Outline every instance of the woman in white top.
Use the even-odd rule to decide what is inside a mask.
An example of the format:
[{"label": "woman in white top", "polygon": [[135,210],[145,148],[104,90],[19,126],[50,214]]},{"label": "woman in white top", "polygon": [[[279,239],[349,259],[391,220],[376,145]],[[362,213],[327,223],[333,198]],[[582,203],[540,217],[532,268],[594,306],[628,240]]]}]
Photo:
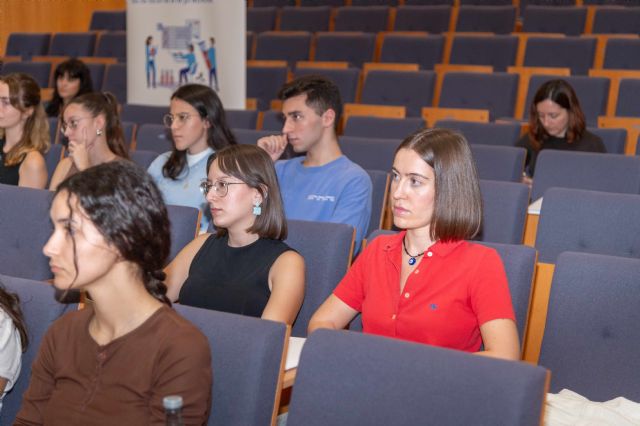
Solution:
[{"label": "woman in white top", "polygon": [[0,411],[2,408],[2,401],[4,396],[14,385],[20,372],[22,352],[26,350],[28,343],[28,338],[18,296],[12,293],[7,292],[0,283]]},{"label": "woman in white top", "polygon": [[159,156],[150,166],[148,170],[161,191],[166,204],[181,205],[199,208],[202,214],[201,231],[206,231],[211,220],[210,211],[200,191],[200,181],[207,177],[206,167],[209,156],[216,151],[229,145],[236,144],[235,138],[227,125],[224,109],[220,99],[210,87],[198,84],[187,84],[178,88],[171,97],[170,112],[163,117],[164,125],[170,130],[173,149]]}]

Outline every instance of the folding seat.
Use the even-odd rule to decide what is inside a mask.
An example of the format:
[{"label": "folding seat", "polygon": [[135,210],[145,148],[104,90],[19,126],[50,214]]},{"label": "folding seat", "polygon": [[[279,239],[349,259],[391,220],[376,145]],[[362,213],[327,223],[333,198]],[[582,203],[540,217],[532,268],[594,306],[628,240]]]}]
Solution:
[{"label": "folding seat", "polygon": [[640,39],[611,38],[607,41],[604,59],[603,68],[608,69],[640,70]]},{"label": "folding seat", "polygon": [[99,63],[88,63],[84,65],[86,65],[90,72],[92,82],[94,91],[101,91],[102,89],[105,71],[105,64]]},{"label": "folding seat", "polygon": [[7,62],[2,67],[1,75],[6,75],[12,73],[19,72],[27,74],[33,77],[41,88],[45,88],[50,87],[49,82],[51,71],[51,62]]},{"label": "folding seat", "polygon": [[320,329],[311,334],[303,348],[299,364],[287,422],[289,426],[313,426],[333,424],[362,424],[377,426],[392,424],[402,426],[424,424],[427,418],[429,424],[518,424],[524,426],[538,425],[542,416],[548,372],[543,368],[523,363],[494,359],[417,343],[354,332]]},{"label": "folding seat", "polygon": [[453,38],[449,63],[452,64],[475,65],[489,65],[493,67],[495,71],[506,71],[509,66],[515,65],[519,39],[515,36],[506,35],[484,36],[466,36],[458,35]]},{"label": "folding seat", "polygon": [[120,104],[127,102],[127,64],[110,64],[106,66],[104,74],[104,79],[102,83],[102,92],[112,92]]},{"label": "folding seat", "polygon": [[260,138],[280,133],[268,130],[260,130],[240,128],[233,128],[232,131],[235,137],[238,144],[248,144],[255,145]]},{"label": "folding seat", "polygon": [[136,133],[136,139],[135,150],[153,151],[159,154],[171,151],[173,146],[169,131],[161,124],[141,124]]},{"label": "folding seat", "polygon": [[335,31],[358,31],[374,33],[387,30],[388,23],[389,7],[385,6],[370,6],[366,7],[352,6],[337,7],[335,18]]},{"label": "folding seat", "polygon": [[60,33],[54,33],[51,40],[51,46],[48,54],[52,56],[68,56],[72,57],[93,56],[96,44],[96,40],[97,36],[95,32],[62,32]]},{"label": "folding seat", "polygon": [[255,54],[255,60],[283,60],[288,61],[290,67],[293,67],[297,61],[305,61],[309,60],[311,41],[311,33],[307,32],[294,32],[296,33],[274,31],[276,32],[264,32],[257,35],[257,40]]},{"label": "folding seat", "polygon": [[482,145],[476,144],[470,146],[471,151],[476,167],[479,179],[516,182],[520,182],[524,168],[526,151],[524,148],[492,145]]},{"label": "folding seat", "polygon": [[239,128],[248,129],[256,129],[257,120],[258,116],[258,112],[254,110],[225,110],[225,115],[228,126],[235,129]]},{"label": "folding seat", "polygon": [[550,388],[550,392],[558,392],[563,389],[569,389],[593,401],[607,401],[620,396],[636,401],[640,398],[637,382],[637,376],[640,365],[637,354],[640,350],[640,331],[636,325],[640,319],[638,281],[640,274],[640,260],[620,257],[570,252],[559,255],[553,278],[539,364],[553,371]]},{"label": "folding seat", "polygon": [[353,66],[360,68],[364,62],[372,61],[374,57],[375,41],[376,35],[369,33],[362,33],[354,32],[350,33],[328,32],[320,32],[316,34],[316,47],[314,61],[344,61],[348,62]]},{"label": "folding seat", "polygon": [[121,120],[135,123],[139,125],[144,124],[157,124],[161,125],[163,121],[163,116],[169,112],[168,106],[137,105],[124,103],[121,108]]},{"label": "folding seat", "polygon": [[512,117],[514,112],[518,83],[518,75],[502,73],[485,74],[479,73],[450,72],[445,74],[438,106],[446,108],[465,108],[489,110],[491,119],[502,117]]},{"label": "folding seat", "polygon": [[625,145],[627,138],[627,131],[622,128],[603,128],[590,127],[587,130],[601,138],[606,148],[606,152],[614,154],[625,154]]},{"label": "folding seat", "polygon": [[55,291],[52,285],[43,282],[0,275],[0,280],[9,292],[18,294],[22,311],[28,332],[29,344],[22,356],[21,372],[13,388],[3,399],[3,407],[0,413],[0,424],[7,425],[12,424],[21,406],[23,393],[27,390],[31,376],[31,367],[40,349],[42,339],[52,323],[67,311],[77,309],[76,304],[61,304],[55,298]]},{"label": "folding seat", "polygon": [[288,220],[288,236],[285,242],[305,258],[305,268],[306,284],[303,304],[292,329],[292,335],[298,337],[306,337],[308,324],[312,315],[333,291],[346,272],[352,259],[355,231],[350,225],[337,223],[304,221]]},{"label": "folding seat", "polygon": [[64,151],[64,147],[62,144],[58,144],[52,143],[49,149],[45,155],[44,154],[48,177],[46,187],[48,187],[52,176],[56,168],[62,157]]},{"label": "folding seat", "polygon": [[532,188],[532,199],[536,200],[544,195],[549,188],[558,187],[620,193],[640,194],[640,157],[611,154],[557,150],[542,150],[538,155],[536,167],[536,173]]},{"label": "folding seat", "polygon": [[432,70],[435,65],[442,62],[444,47],[444,37],[440,35],[407,35],[388,33],[384,36],[382,44],[380,56],[380,62],[385,63],[417,63],[422,70]]},{"label": "folding seat", "polygon": [[596,43],[596,39],[589,37],[566,37],[560,38],[532,37],[527,40],[523,66],[542,67],[571,68],[571,75],[586,75],[594,62]]},{"label": "folding seat", "polygon": [[355,102],[359,82],[360,72],[357,68],[332,69],[312,68],[308,68],[297,68],[294,73],[295,77],[313,74],[319,74],[331,80],[339,88],[341,99],[343,103]]},{"label": "folding seat", "polygon": [[381,228],[384,214],[387,205],[390,182],[390,177],[388,171],[372,170],[366,170],[372,182],[372,206],[369,226],[365,234],[366,236],[377,229]]},{"label": "folding seat", "polygon": [[455,31],[460,32],[490,32],[498,34],[508,34],[514,31],[515,27],[516,14],[516,10],[515,6],[484,6],[464,5],[459,7],[458,16]]},{"label": "folding seat", "polygon": [[265,110],[269,108],[271,100],[275,99],[278,92],[281,87],[287,80],[288,70],[286,66],[254,66],[248,65],[246,70],[247,74],[246,82],[247,86],[247,97],[257,99],[257,106],[258,110]]},{"label": "folding seat", "polygon": [[91,21],[89,27],[89,31],[126,31],[126,10],[94,10],[92,14]]},{"label": "folding seat", "polygon": [[637,101],[640,99],[640,79],[622,79],[620,83],[618,101],[616,107],[616,116],[623,117],[640,117],[640,102]]},{"label": "folding seat", "polygon": [[147,170],[153,161],[157,158],[159,154],[157,152],[141,150],[136,150],[129,153],[131,161],[132,161],[141,167],[145,170]]},{"label": "folding seat", "polygon": [[450,22],[451,7],[448,3],[443,5],[407,6],[402,6],[397,8],[394,29],[396,31],[424,31],[433,34],[443,33],[448,31]]},{"label": "folding seat", "polygon": [[135,138],[135,133],[137,129],[137,124],[132,122],[125,121],[121,121],[121,125],[123,132],[124,140],[127,151],[129,151],[132,143]]},{"label": "folding seat", "polygon": [[627,7],[610,7],[602,6],[595,9],[592,33],[597,34],[640,34],[640,9]]},{"label": "folding seat", "polygon": [[402,140],[418,130],[425,127],[425,123],[423,119],[419,117],[415,117],[400,119],[379,117],[353,116],[348,119],[343,132],[344,136],[395,139]]},{"label": "folding seat", "polygon": [[5,55],[10,56],[21,56],[24,60],[28,60],[33,56],[48,55],[51,37],[51,33],[18,33],[14,32],[9,34],[5,51]]},{"label": "folding seat", "polygon": [[[520,4],[521,14],[523,14],[527,7],[532,6],[554,6],[558,7],[567,6],[576,6],[576,0],[521,0]],[[587,1],[584,1],[585,5],[586,5]]]},{"label": "folding seat", "polygon": [[212,405],[207,426],[238,425],[267,425],[274,424],[280,399],[279,382],[286,356],[285,351],[289,336],[287,326],[283,323],[176,304],[175,310],[200,329],[208,339],[211,349],[212,366],[215,376],[212,386]]},{"label": "folding seat", "polygon": [[278,110],[267,110],[262,112],[262,121],[260,126],[259,126],[261,130],[273,132],[281,132],[284,125],[284,118],[282,112]]},{"label": "folding seat", "polygon": [[387,139],[343,136],[339,138],[340,148],[343,154],[366,170],[380,170],[384,171],[391,170],[393,163],[395,152],[402,140],[401,138],[393,139]]},{"label": "folding seat", "polygon": [[280,31],[307,31],[311,32],[328,31],[331,12],[330,6],[318,6],[316,7],[283,7],[280,12]]},{"label": "folding seat", "polygon": [[436,127],[446,128],[458,131],[463,134],[470,144],[492,145],[496,145],[513,147],[520,136],[520,125],[514,122],[510,123],[481,123],[464,121],[450,120],[441,120],[436,123]]},{"label": "folding seat", "polygon": [[524,11],[522,32],[551,33],[559,33],[571,36],[578,36],[584,33],[587,14],[587,8],[571,6],[545,6],[529,5]]},{"label": "folding seat", "polygon": [[[200,217],[201,213],[199,209],[192,207],[177,205],[167,205],[167,211],[171,226],[171,246],[169,255],[166,264],[169,264],[181,250],[197,236],[200,228]],[[156,154],[152,152],[147,152],[150,155]]]},{"label": "folding seat", "polygon": [[509,182],[490,180],[480,180],[480,187],[483,203],[483,212],[482,229],[477,239],[481,241],[509,244],[521,244],[523,239],[525,220],[529,203],[529,186],[518,182]]},{"label": "folding seat", "polygon": [[[608,78],[598,77],[576,76],[560,77],[571,85],[575,91],[586,119],[587,125],[592,126],[597,126],[598,117],[606,114],[607,103],[610,83]],[[559,78],[555,76],[544,75],[533,75],[529,82],[529,87],[523,113],[523,119],[528,119],[530,105],[537,91],[541,85],[550,80]]]},{"label": "folding seat", "polygon": [[386,105],[397,105],[406,107],[407,115],[411,117],[419,117],[421,112],[421,108],[432,104],[433,95],[435,83],[435,73],[430,71],[417,71],[413,72],[391,71],[370,71],[367,75],[362,89],[361,104]]},{"label": "folding seat", "polygon": [[115,32],[103,33],[98,38],[95,54],[98,57],[113,57],[117,58],[119,62],[126,62],[127,57],[126,52],[126,32],[122,31]]},{"label": "folding seat", "polygon": [[54,144],[58,143],[59,127],[58,117],[48,117],[49,130],[50,140],[50,144]]},{"label": "folding seat", "polygon": [[247,31],[255,32],[256,33],[275,30],[277,11],[277,7],[254,7],[246,9],[247,18],[246,27]]}]

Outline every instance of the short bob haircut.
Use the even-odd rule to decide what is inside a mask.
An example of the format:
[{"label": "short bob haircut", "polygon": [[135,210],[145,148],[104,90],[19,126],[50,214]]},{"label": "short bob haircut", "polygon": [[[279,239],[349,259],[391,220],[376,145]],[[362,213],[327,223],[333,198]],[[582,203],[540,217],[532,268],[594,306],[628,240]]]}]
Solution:
[{"label": "short bob haircut", "polygon": [[444,242],[471,239],[480,231],[482,220],[482,201],[476,169],[467,141],[461,134],[447,129],[423,129],[406,138],[397,148],[396,153],[402,149],[413,150],[434,170],[435,180],[435,192],[434,211],[430,225],[430,236],[433,241],[438,240]]},{"label": "short bob haircut", "polygon": [[542,125],[539,120],[537,109],[538,104],[548,99],[552,101],[568,111],[568,124],[566,136],[568,143],[572,143],[581,138],[585,131],[586,123],[584,114],[580,106],[579,101],[573,88],[565,80],[559,79],[553,79],[542,84],[535,94],[530,106],[529,121],[529,133],[532,146],[537,150],[541,149],[544,142],[549,136]]},{"label": "short bob haircut", "polygon": [[306,94],[307,98],[305,104],[311,108],[320,116],[330,108],[335,112],[334,129],[337,129],[342,113],[343,107],[339,89],[332,81],[321,75],[306,75],[298,78],[284,85],[280,90],[278,94],[278,99],[284,101],[290,98],[301,95]]},{"label": "short bob haircut", "polygon": [[93,92],[93,84],[89,68],[85,63],[75,58],[71,58],[61,63],[56,67],[53,80],[54,84],[54,89],[53,96],[46,109],[47,115],[50,117],[58,117],[63,107],[63,100],[58,91],[57,84],[57,80],[66,74],[71,79],[79,79],[79,88],[78,93],[74,96],[79,96],[88,93]]},{"label": "short bob haircut", "polygon": [[[253,225],[246,231],[255,234],[262,238],[278,240],[284,240],[287,236],[287,225],[277,177],[273,162],[266,151],[254,145],[231,145],[220,150],[210,156],[207,163],[207,175],[212,164],[216,161],[221,171],[242,181],[250,187],[259,191],[263,199],[261,215],[257,216]],[[226,236],[227,230],[223,228],[217,228],[217,237]]]}]

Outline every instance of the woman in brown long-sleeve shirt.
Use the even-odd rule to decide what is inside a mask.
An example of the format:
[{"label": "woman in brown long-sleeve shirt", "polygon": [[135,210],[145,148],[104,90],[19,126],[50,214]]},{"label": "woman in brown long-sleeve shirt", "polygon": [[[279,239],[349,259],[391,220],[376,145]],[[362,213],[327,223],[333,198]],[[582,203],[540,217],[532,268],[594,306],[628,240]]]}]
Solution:
[{"label": "woman in brown long-sleeve shirt", "polygon": [[182,415],[186,425],[203,425],[208,417],[212,377],[210,351],[206,337],[170,308],[161,271],[169,252],[170,240],[167,212],[158,189],[145,171],[126,161],[114,161],[90,168],[63,181],[56,190],[51,209],[54,230],[43,251],[49,257],[56,287],[64,290],[72,288],[90,292],[91,300],[85,309],[67,314],[55,322],[44,337],[39,353],[33,365],[30,384],[15,422],[19,425],[165,425],[162,397],[180,394],[184,402]]}]

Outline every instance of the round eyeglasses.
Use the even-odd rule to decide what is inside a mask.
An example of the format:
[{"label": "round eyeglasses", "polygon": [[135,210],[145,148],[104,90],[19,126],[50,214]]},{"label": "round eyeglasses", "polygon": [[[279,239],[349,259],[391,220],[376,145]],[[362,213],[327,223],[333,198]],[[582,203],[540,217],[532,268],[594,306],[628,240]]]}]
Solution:
[{"label": "round eyeglasses", "polygon": [[77,118],[71,118],[68,122],[62,121],[61,120],[60,128],[60,132],[64,135],[68,129],[72,130],[76,130],[78,126],[80,121],[89,118],[93,118],[91,117],[81,117]]},{"label": "round eyeglasses", "polygon": [[213,183],[206,179],[203,179],[199,186],[202,193],[206,197],[212,188],[218,197],[225,197],[228,193],[229,185],[242,184],[247,184],[244,182],[229,182],[218,180]]},{"label": "round eyeglasses", "polygon": [[183,112],[175,115],[168,113],[163,116],[163,123],[167,128],[171,128],[174,122],[179,126],[181,126],[185,124],[192,115],[189,113]]}]

